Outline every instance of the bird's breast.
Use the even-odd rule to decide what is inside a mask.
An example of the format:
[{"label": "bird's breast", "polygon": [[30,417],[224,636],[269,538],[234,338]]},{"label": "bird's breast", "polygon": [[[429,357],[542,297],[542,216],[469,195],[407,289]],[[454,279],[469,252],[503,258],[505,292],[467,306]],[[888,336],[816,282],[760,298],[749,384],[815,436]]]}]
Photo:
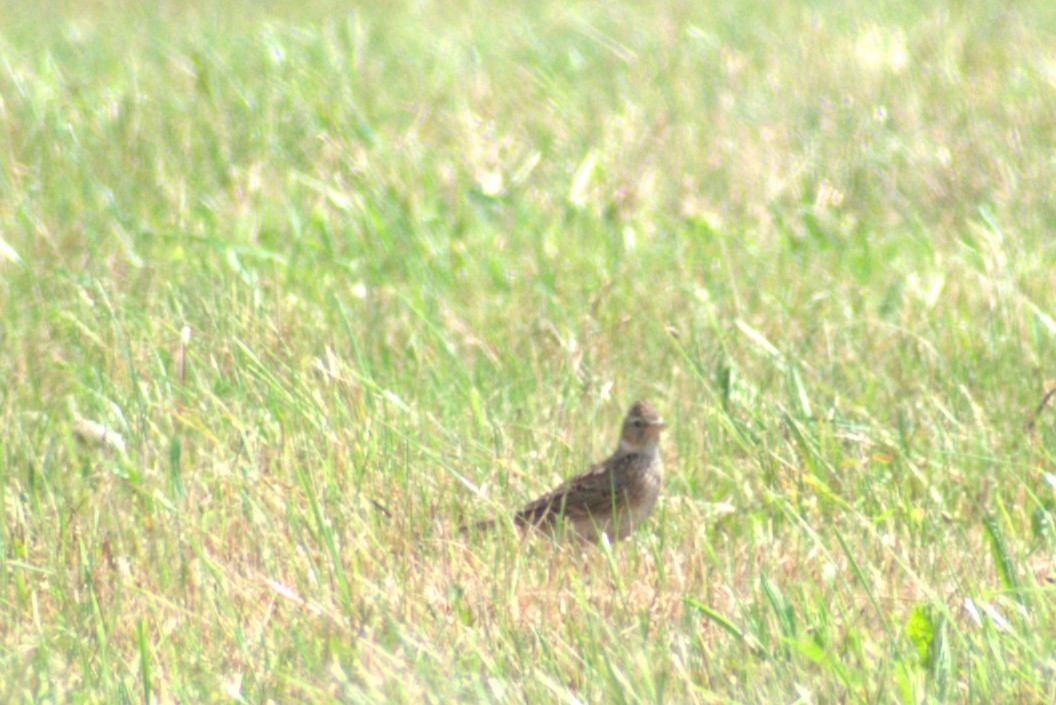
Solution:
[{"label": "bird's breast", "polygon": [[635,485],[631,490],[632,496],[631,511],[635,524],[644,521],[652,512],[658,499],[664,476],[663,464],[658,453],[646,463],[645,471],[639,474]]}]

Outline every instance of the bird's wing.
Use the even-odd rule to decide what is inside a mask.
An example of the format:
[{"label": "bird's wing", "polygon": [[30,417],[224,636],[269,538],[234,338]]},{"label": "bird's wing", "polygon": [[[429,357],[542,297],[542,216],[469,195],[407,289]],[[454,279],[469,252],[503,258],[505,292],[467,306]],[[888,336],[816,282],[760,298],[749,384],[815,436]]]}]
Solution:
[{"label": "bird's wing", "polygon": [[521,524],[538,525],[550,522],[562,515],[573,519],[611,513],[616,503],[623,503],[619,493],[626,492],[629,473],[622,471],[622,459],[597,464],[582,474],[570,479],[550,492],[529,503],[517,513],[514,520]]}]

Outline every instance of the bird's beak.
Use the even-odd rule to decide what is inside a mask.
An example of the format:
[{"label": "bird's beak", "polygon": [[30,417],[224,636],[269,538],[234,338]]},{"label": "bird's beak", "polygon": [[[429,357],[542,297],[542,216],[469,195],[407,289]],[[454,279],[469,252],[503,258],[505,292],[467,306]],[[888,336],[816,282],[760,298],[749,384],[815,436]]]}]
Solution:
[{"label": "bird's beak", "polygon": [[661,419],[651,425],[658,430],[662,430],[668,428],[668,424],[664,423],[662,419]]}]

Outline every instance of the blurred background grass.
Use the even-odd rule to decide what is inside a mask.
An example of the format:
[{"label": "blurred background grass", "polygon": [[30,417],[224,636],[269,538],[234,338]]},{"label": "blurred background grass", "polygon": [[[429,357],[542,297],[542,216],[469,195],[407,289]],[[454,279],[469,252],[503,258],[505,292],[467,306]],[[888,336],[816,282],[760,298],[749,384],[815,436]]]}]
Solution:
[{"label": "blurred background grass", "polygon": [[[1052,196],[1056,16],[1048,3],[755,3],[395,2],[367,8],[319,0],[294,9],[279,3],[7,3],[0,24],[0,403],[2,476],[0,693],[8,700],[593,701],[1044,701],[1053,686],[1052,411],[1037,408],[1050,387],[1056,312]],[[583,552],[499,534],[460,542],[449,534],[458,521],[503,513],[608,452],[627,404],[650,397],[673,426],[665,450],[670,476],[656,520],[627,544]],[[122,435],[126,450],[77,442],[86,418]]]}]

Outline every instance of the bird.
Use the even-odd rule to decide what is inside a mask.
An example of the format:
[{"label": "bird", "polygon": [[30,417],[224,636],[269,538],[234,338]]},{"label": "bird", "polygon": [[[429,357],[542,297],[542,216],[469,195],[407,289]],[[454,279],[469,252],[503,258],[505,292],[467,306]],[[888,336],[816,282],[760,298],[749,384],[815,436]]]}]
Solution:
[{"label": "bird", "polygon": [[[513,517],[514,524],[523,529],[534,529],[554,532],[564,522],[580,540],[596,541],[604,537],[610,542],[626,538],[650,516],[657,502],[664,475],[663,463],[659,450],[660,434],[667,426],[652,405],[645,401],[636,401],[630,408],[624,420],[616,449],[610,457],[568,480],[521,508]],[[494,519],[476,524],[476,529],[486,529],[494,526]]]}]

